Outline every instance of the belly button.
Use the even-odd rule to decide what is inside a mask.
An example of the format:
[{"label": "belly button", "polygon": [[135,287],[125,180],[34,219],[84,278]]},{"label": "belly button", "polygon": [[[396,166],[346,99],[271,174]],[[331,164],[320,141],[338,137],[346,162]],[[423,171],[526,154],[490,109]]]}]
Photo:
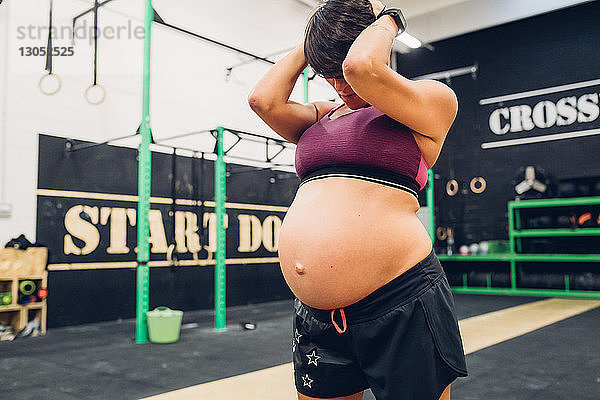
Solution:
[{"label": "belly button", "polygon": [[300,264],[297,263],[295,266],[295,270],[297,274],[301,275],[305,274],[305,267]]}]

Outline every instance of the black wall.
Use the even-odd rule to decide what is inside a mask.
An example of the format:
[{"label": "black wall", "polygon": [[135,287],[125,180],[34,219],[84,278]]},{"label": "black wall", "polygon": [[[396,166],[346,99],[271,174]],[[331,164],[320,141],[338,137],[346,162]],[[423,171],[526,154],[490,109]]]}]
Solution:
[{"label": "black wall", "polygon": [[[481,143],[600,128],[600,118],[588,123],[575,123],[569,126],[554,126],[543,129],[497,135],[489,129],[488,120],[493,109],[526,104],[532,107],[542,100],[555,102],[564,97],[600,92],[600,85],[481,106],[478,101],[488,98],[592,80],[600,79],[600,25],[598,21],[600,2],[592,2],[581,5],[432,43],[436,50],[419,49],[408,54],[399,54],[397,59],[398,71],[405,76],[412,77],[478,64],[479,69],[474,80],[470,74],[452,78],[449,84],[459,97],[459,113],[434,170],[436,175],[435,186],[436,226],[454,227],[457,245],[495,239],[507,239],[507,201],[515,199],[514,185],[523,179],[517,176],[521,167],[533,165],[543,170],[553,181],[551,197],[569,197],[585,195],[600,195],[600,135],[499,148],[481,149]],[[469,182],[476,176],[485,177],[488,189],[482,194],[475,194],[469,188]],[[446,194],[446,182],[453,177],[463,186],[458,195],[451,197]],[[565,183],[587,186],[583,189],[569,191],[561,189]],[[441,251],[442,242],[436,244]]]},{"label": "black wall", "polygon": [[[110,221],[94,223],[89,215],[80,212],[78,218],[94,226],[100,237],[100,242],[91,253],[83,255],[65,254],[65,236],[70,235],[76,248],[83,248],[86,242],[65,227],[65,217],[68,210],[75,206],[128,208],[137,209],[136,201],[105,198],[86,198],[87,194],[137,195],[137,165],[135,149],[105,145],[69,153],[65,151],[67,139],[40,134],[39,141],[39,159],[38,194],[37,242],[49,246],[49,270],[48,327],[54,327],[135,317],[136,275],[135,268],[122,268],[120,263],[135,261],[136,225],[128,223],[126,230],[128,254],[111,254],[107,251],[111,238]],[[291,298],[291,293],[284,282],[278,263],[260,262],[261,258],[277,257],[277,252],[262,245],[253,252],[238,252],[240,229],[237,216],[241,214],[253,215],[263,222],[267,216],[275,216],[282,220],[285,215],[284,211],[239,209],[227,208],[229,223],[227,230],[227,259],[254,258],[260,260],[250,264],[233,263],[227,267],[227,306]],[[150,272],[150,308],[163,305],[182,310],[214,308],[214,267],[210,265],[151,267]],[[299,182],[295,174],[231,165],[227,165],[231,173],[227,180],[227,202],[289,207],[293,199]],[[153,152],[152,159],[152,196],[171,199],[172,155]],[[191,157],[177,156],[176,199],[194,200],[194,190]],[[206,159],[200,200],[214,200],[214,163]],[[171,244],[174,240],[170,204],[152,203],[151,210],[161,210],[166,240]],[[192,205],[178,204],[175,209],[200,215],[200,208]],[[166,253],[151,254],[151,261],[166,261]],[[177,254],[180,260],[192,260],[193,256],[190,251]],[[197,253],[198,260],[208,259],[209,255],[205,248]],[[75,266],[76,270],[59,270],[66,265]],[[208,233],[205,229],[204,246],[208,245]],[[214,209],[207,207],[204,213],[213,213]]]}]

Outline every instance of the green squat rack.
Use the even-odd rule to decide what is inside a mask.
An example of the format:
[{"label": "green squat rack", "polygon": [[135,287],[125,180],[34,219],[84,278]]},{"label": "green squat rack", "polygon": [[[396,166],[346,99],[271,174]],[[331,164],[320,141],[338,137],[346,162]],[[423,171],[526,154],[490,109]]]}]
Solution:
[{"label": "green squat rack", "polygon": [[226,165],[224,159],[224,155],[223,134],[225,129],[222,127],[218,127],[216,132],[217,146],[217,159],[215,162],[215,210],[217,222],[217,246],[215,272],[215,329],[219,331],[226,331],[226,236],[225,223],[226,177]]},{"label": "green squat rack", "polygon": [[502,254],[474,255],[438,255],[440,261],[473,262],[504,262],[510,264],[510,288],[491,287],[491,274],[487,275],[487,287],[480,287],[468,286],[466,273],[462,274],[463,285],[452,288],[455,293],[492,294],[534,296],[573,297],[600,298],[600,291],[586,290],[570,290],[569,274],[564,274],[564,289],[548,289],[518,288],[517,283],[517,263],[522,262],[585,262],[600,263],[600,254],[521,254],[521,238],[546,237],[565,237],[600,236],[600,228],[550,229],[521,229],[521,215],[520,210],[524,209],[595,205],[600,205],[600,197],[583,197],[579,198],[564,198],[512,201],[508,201],[509,236],[510,252]]},{"label": "green squat rack", "polygon": [[151,123],[150,116],[150,92],[151,28],[154,17],[154,13],[151,0],[146,0],[144,26],[145,30],[144,47],[143,82],[142,121],[140,132],[142,139],[139,147],[138,176],[138,205],[137,242],[138,250],[137,259],[136,310],[136,343],[148,343],[147,313],[149,306],[149,269],[148,264],[150,257],[149,239],[150,233],[148,216],[150,209],[151,179],[151,157],[150,144],[152,140],[150,127]]},{"label": "green squat rack", "polygon": [[[272,64],[276,63],[267,59],[213,40],[164,22],[155,12],[151,0],[144,0],[145,8],[144,28],[145,28],[143,65],[142,120],[140,132],[142,138],[139,148],[138,179],[138,207],[137,242],[138,248],[137,261],[136,300],[136,343],[148,343],[147,314],[149,307],[149,276],[150,272],[148,264],[150,260],[149,236],[150,236],[148,215],[150,210],[151,182],[151,151],[150,146],[152,141],[150,103],[151,79],[151,38],[152,24],[156,22],[175,30],[199,39],[213,43],[253,58]],[[226,331],[226,231],[225,227],[226,209],[226,163],[224,158],[232,147],[226,150],[223,145],[225,128],[218,127],[211,131],[216,142],[215,179],[215,211],[217,222],[217,248],[215,264],[215,329],[219,331]],[[302,78],[304,90],[304,100],[308,103],[308,93],[310,77],[308,68],[303,71]],[[272,141],[273,139],[259,135],[254,135],[242,132],[237,132],[256,137],[258,136]],[[269,157],[267,150],[267,163],[271,163],[275,156]]]}]

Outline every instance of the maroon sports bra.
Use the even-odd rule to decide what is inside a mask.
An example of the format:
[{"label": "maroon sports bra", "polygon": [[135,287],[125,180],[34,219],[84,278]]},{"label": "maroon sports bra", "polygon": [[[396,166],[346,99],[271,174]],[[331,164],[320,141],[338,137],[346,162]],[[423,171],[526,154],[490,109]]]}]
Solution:
[{"label": "maroon sports bra", "polygon": [[330,116],[338,107],[304,131],[297,144],[295,156],[295,166],[302,185],[309,181],[331,177],[340,177],[361,179],[398,188],[418,197],[418,192],[423,189],[427,182],[429,168],[415,140],[411,129],[384,114],[374,107],[360,109],[331,120]]}]

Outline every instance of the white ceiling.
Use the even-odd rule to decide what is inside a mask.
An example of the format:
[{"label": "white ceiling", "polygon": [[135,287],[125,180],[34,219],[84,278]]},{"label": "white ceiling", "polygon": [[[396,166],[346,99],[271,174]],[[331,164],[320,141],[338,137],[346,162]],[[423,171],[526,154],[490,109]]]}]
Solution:
[{"label": "white ceiling", "polygon": [[[384,0],[383,3],[387,6],[401,8],[406,16],[409,18],[449,6],[467,0]],[[311,7],[316,6],[324,0],[296,0]]]},{"label": "white ceiling", "polygon": [[468,0],[390,0],[383,3],[390,7],[395,7],[400,8],[408,19],[453,5]]},{"label": "white ceiling", "polygon": [[[438,0],[432,1],[428,2],[441,3],[454,3],[407,18],[408,22],[408,32],[425,42],[432,42],[499,25],[568,7],[590,0],[468,0],[464,1]],[[396,0],[397,4],[408,3],[415,5],[419,2],[412,0]],[[405,47],[396,49],[401,51],[409,49]]]},{"label": "white ceiling", "polygon": [[[409,33],[427,43],[483,29],[521,19],[541,14],[593,0],[382,0],[383,3],[389,7],[401,8],[407,18]],[[296,0],[302,3],[314,6],[319,3],[319,0]],[[397,46],[396,51],[408,51],[407,47]]]}]

